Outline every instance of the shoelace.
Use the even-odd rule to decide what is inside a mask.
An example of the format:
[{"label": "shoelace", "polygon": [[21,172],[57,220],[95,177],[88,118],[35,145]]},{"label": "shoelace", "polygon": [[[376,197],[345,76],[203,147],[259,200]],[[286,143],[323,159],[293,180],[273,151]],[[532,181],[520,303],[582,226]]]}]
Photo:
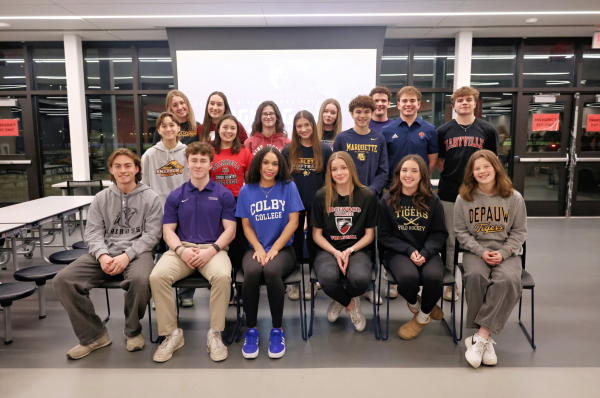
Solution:
[{"label": "shoelace", "polygon": [[488,342],[484,340],[477,340],[474,345],[474,348],[480,356],[483,355],[483,351],[484,352],[486,347],[487,347]]},{"label": "shoelace", "polygon": [[486,344],[486,349],[493,350],[493,345],[497,344],[496,343],[490,336]]},{"label": "shoelace", "polygon": [[245,342],[244,345],[258,345],[258,336],[251,334],[247,333],[244,333]]},{"label": "shoelace", "polygon": [[276,344],[282,344],[282,341],[284,341],[284,338],[282,333],[276,333],[272,334],[270,339],[271,343]]},{"label": "shoelace", "polygon": [[355,303],[355,307],[351,310],[349,314],[351,318],[352,323],[356,323],[360,321],[360,317],[358,315],[358,309]]},{"label": "shoelace", "polygon": [[160,346],[159,349],[170,349],[172,344],[175,342],[175,339],[173,335],[172,334],[167,336],[166,336],[164,341],[163,342]]},{"label": "shoelace", "polygon": [[213,337],[211,340],[211,348],[215,349],[218,348],[225,348],[225,346],[220,337],[220,333],[216,332],[214,334],[213,332]]}]

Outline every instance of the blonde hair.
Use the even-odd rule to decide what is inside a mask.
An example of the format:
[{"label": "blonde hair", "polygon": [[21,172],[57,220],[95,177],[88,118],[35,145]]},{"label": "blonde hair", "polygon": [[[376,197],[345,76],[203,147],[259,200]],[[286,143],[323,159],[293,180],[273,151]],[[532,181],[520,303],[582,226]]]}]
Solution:
[{"label": "blonde hair", "polygon": [[464,86],[454,91],[451,97],[451,103],[453,106],[457,98],[471,95],[474,97],[474,101],[478,103],[479,97],[479,91],[476,89],[472,87],[468,86]]},{"label": "blonde hair", "polygon": [[187,96],[182,92],[178,90],[171,90],[167,95],[165,105],[167,111],[172,112],[171,105],[172,100],[175,96],[182,97],[187,106],[187,113],[188,111],[187,119],[188,125],[191,131],[197,132],[197,124],[191,104]]},{"label": "blonde hair", "polygon": [[319,140],[323,140],[324,131],[323,114],[327,105],[332,104],[337,108],[337,115],[336,120],[333,125],[333,135],[332,140],[335,140],[335,138],[342,130],[342,120],[341,107],[338,101],[334,99],[328,99],[323,102],[319,111],[317,126],[317,132]]},{"label": "blonde hair", "polygon": [[400,102],[401,97],[404,95],[414,95],[416,96],[418,101],[420,102],[422,98],[422,94],[421,93],[416,87],[412,86],[406,86],[399,90],[396,97],[398,103],[399,102]]},{"label": "blonde hair", "polygon": [[[332,154],[327,165],[327,171],[325,181],[326,196],[325,201],[326,213],[331,212],[334,202],[338,195],[337,194],[336,184],[332,177],[331,167],[334,160],[341,159],[345,162],[349,170],[350,175],[349,182],[349,205],[352,206],[353,196],[353,191],[355,186],[361,188],[365,187],[359,180],[354,162],[351,157],[347,152],[339,151]],[[336,194],[334,196],[334,189]]]}]

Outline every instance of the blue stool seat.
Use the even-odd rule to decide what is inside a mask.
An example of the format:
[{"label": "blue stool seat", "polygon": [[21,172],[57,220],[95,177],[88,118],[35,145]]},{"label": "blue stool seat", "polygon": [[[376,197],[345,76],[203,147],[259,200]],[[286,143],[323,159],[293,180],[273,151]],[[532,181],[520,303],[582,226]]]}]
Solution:
[{"label": "blue stool seat", "polygon": [[0,284],[0,304],[3,308],[4,318],[4,344],[11,344],[12,342],[11,308],[13,301],[25,298],[32,295],[35,291],[35,287],[30,284],[20,283],[8,283],[4,284]]},{"label": "blue stool seat", "polygon": [[55,253],[49,256],[50,262],[54,264],[70,264],[81,256],[89,253],[88,249],[76,249],[72,250],[66,250]]},{"label": "blue stool seat", "polygon": [[73,249],[88,249],[84,241],[77,241],[79,242],[75,242],[72,246]]},{"label": "blue stool seat", "polygon": [[44,285],[46,281],[54,278],[58,272],[60,272],[64,267],[64,265],[45,265],[43,266],[35,266],[22,269],[19,270],[13,274],[14,279],[18,281],[25,282],[35,282],[37,286]]}]

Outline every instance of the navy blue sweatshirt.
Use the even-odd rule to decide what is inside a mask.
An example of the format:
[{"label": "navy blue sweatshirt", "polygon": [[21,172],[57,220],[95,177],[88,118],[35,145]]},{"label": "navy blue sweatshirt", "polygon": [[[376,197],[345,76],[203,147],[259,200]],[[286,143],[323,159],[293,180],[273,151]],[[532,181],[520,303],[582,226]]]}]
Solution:
[{"label": "navy blue sweatshirt", "polygon": [[373,190],[378,195],[380,195],[388,177],[388,160],[386,142],[382,134],[371,130],[367,135],[361,135],[355,132],[354,129],[349,129],[338,134],[333,145],[333,152],[342,151],[347,152],[353,159],[357,170],[359,181]]}]

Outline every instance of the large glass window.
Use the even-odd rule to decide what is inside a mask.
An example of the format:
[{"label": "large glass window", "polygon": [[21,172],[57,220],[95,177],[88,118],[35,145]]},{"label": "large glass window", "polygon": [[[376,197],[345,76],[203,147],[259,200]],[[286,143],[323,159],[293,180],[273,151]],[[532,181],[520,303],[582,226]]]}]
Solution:
[{"label": "large glass window", "polygon": [[499,141],[499,158],[508,171],[512,155],[512,140],[514,136],[512,131],[513,105],[513,94],[509,93],[489,93],[485,92],[480,94],[480,100],[482,111],[482,119],[495,126],[498,133]]},{"label": "large glass window", "polygon": [[33,47],[33,82],[34,90],[66,90],[66,75],[64,49],[60,47],[54,48]]},{"label": "large glass window", "polygon": [[169,48],[139,48],[138,52],[139,72],[139,88],[143,90],[169,90],[174,88],[174,80],[171,57]]},{"label": "large glass window", "polygon": [[409,63],[408,58],[408,47],[405,45],[395,45],[393,40],[387,40],[384,45],[383,56],[382,55],[380,78],[380,84],[388,88],[395,94],[401,88],[407,85],[408,79],[408,67]]},{"label": "large glass window", "polygon": [[0,170],[0,203],[7,204],[25,202],[29,200],[28,179],[28,175],[26,169],[8,166],[3,166]]},{"label": "large glass window", "polygon": [[534,45],[525,45],[523,83],[524,87],[551,87],[559,89],[562,87],[572,87],[574,82],[574,44],[571,42],[559,42],[554,44]]},{"label": "large glass window", "polygon": [[481,45],[474,45],[472,49],[471,74],[471,85],[478,88],[515,87],[517,82],[516,77],[516,66],[517,50],[516,45],[499,46]]},{"label": "large glass window", "polygon": [[0,155],[8,155],[23,154],[25,153],[24,140],[23,123],[21,109],[21,107],[18,103],[14,106],[0,106],[0,119],[10,119],[17,120],[19,136],[0,136]]},{"label": "large glass window", "polygon": [[131,48],[88,48],[84,50],[84,65],[86,84],[86,89],[109,90],[129,90],[133,89],[133,81],[132,52]]},{"label": "large glass window", "polygon": [[156,121],[161,112],[165,111],[165,95],[142,95],[141,98],[142,124],[142,151],[144,152],[152,146],[153,138],[156,131]]},{"label": "large glass window", "polygon": [[568,133],[569,126],[564,127],[564,116],[565,108],[564,103],[560,102],[554,103],[530,103],[529,106],[527,149],[528,152],[566,153],[566,148],[561,148],[561,143],[563,135]]},{"label": "large glass window", "polygon": [[425,45],[414,46],[414,71],[413,76],[414,86],[420,88],[452,88],[453,84],[455,51],[455,47],[447,44]]},{"label": "large glass window", "polygon": [[596,87],[600,86],[600,49],[591,49],[591,46],[587,45],[588,46],[584,46],[582,62],[582,67],[581,86],[587,86]]},{"label": "large glass window", "polygon": [[25,72],[24,51],[22,47],[18,49],[0,49],[0,90],[10,90],[8,91],[22,90],[26,90],[26,79]]},{"label": "large glass window", "polygon": [[52,188],[52,185],[68,180],[72,179],[72,166],[67,97],[35,97],[35,102],[37,114],[37,127],[41,150],[43,177],[43,196],[58,196],[62,194],[60,188]]},{"label": "large glass window", "polygon": [[137,153],[134,104],[134,96],[122,95],[87,95],[86,100],[88,115],[88,126],[89,132],[91,171],[93,179],[99,179],[108,180],[109,174],[107,159],[115,149],[125,147]]},{"label": "large glass window", "polygon": [[576,201],[600,201],[600,165],[596,163],[581,163],[577,165],[578,173],[578,179],[576,195]]},{"label": "large glass window", "polygon": [[584,104],[583,115],[581,122],[581,145],[580,150],[583,152],[590,152],[592,151],[596,152],[600,151],[600,102],[588,102]]}]

